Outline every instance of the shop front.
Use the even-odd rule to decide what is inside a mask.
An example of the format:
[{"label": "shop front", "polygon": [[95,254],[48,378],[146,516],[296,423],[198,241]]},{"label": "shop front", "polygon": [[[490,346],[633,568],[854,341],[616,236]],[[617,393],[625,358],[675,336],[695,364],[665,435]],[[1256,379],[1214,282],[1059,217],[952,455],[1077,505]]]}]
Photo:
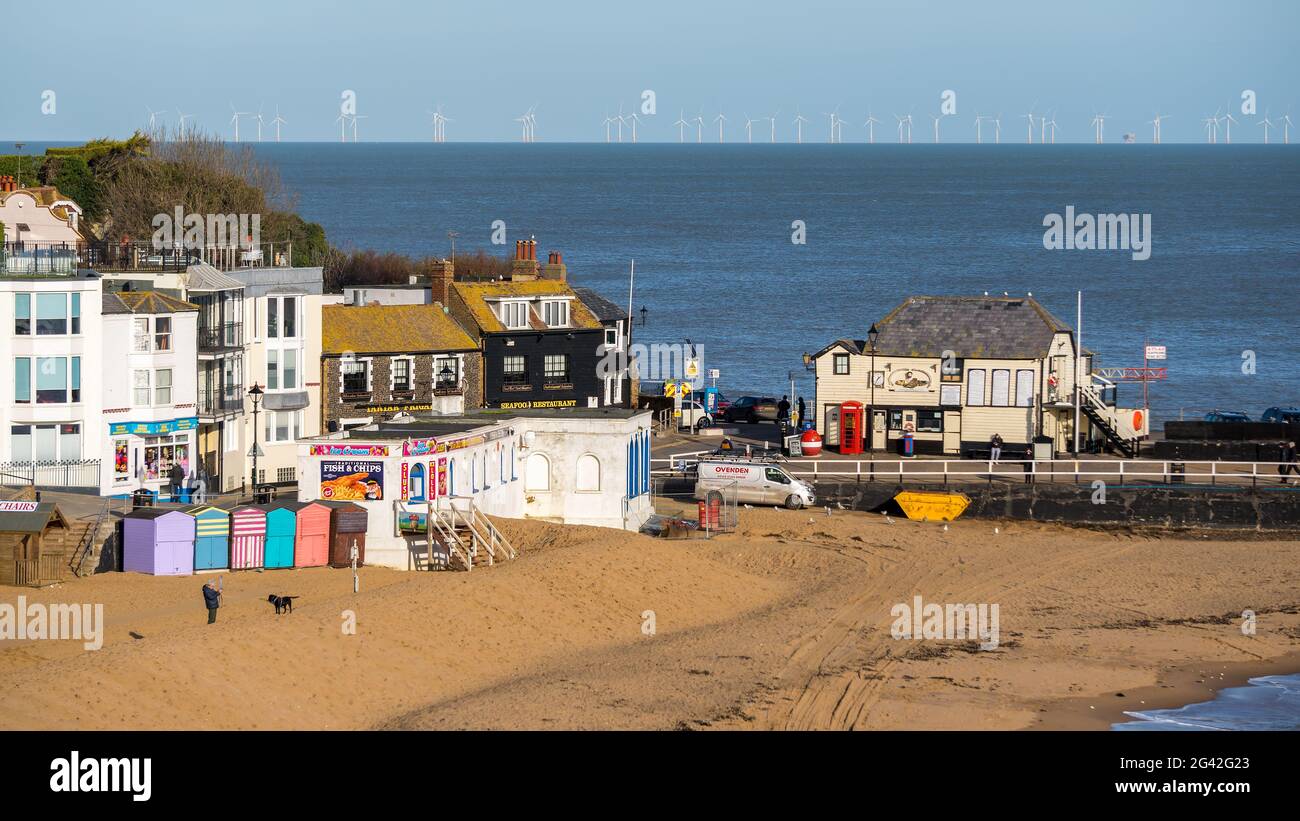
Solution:
[{"label": "shop front", "polygon": [[194,459],[198,424],[196,416],[162,421],[110,423],[108,445],[110,449],[109,463],[112,471],[110,494],[124,495],[143,488],[165,497],[170,496],[171,472],[179,464],[188,482],[197,469]]}]

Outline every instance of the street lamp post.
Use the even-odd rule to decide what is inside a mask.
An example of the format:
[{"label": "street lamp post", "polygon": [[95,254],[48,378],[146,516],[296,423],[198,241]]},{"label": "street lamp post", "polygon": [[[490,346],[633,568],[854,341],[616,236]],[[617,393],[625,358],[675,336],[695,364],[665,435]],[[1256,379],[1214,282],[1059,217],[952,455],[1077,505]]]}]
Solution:
[{"label": "street lamp post", "polygon": [[251,485],[255,498],[258,481],[258,454],[259,450],[258,435],[258,423],[259,403],[264,391],[257,382],[249,389],[248,394],[252,399],[253,405],[253,445],[251,453],[252,457],[252,478]]},{"label": "street lamp post", "polygon": [[875,364],[876,345],[879,334],[877,327],[873,322],[868,332],[868,338],[871,351],[869,380],[870,384],[870,417],[867,421],[868,425],[867,437],[868,451],[873,453],[874,447],[874,422],[875,410],[874,406]]}]

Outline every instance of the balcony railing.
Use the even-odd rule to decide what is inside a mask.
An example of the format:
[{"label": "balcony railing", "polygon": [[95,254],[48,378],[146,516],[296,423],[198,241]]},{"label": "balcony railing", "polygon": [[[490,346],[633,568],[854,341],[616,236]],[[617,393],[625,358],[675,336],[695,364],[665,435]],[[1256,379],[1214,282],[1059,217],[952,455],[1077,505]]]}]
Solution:
[{"label": "balcony railing", "polygon": [[6,462],[0,463],[0,485],[9,486],[31,485],[56,489],[63,488],[98,488],[100,483],[100,459],[71,461],[40,461]]},{"label": "balcony railing", "polygon": [[242,336],[242,322],[231,322],[218,325],[208,326],[202,326],[197,329],[197,348],[199,352],[217,352],[242,348],[243,343]]},{"label": "balcony railing", "polygon": [[91,269],[106,272],[143,271],[160,272],[181,272],[190,265],[205,262],[221,270],[234,270],[242,268],[287,267],[292,266],[292,242],[264,242],[256,244],[208,246],[193,248],[158,248],[147,242],[122,242],[90,241],[70,242],[8,241],[0,245],[0,275],[17,276],[72,276],[79,269]]},{"label": "balcony railing", "polygon": [[227,415],[241,412],[244,408],[244,398],[242,393],[233,391],[208,391],[200,389],[198,399],[198,415],[209,417]]}]

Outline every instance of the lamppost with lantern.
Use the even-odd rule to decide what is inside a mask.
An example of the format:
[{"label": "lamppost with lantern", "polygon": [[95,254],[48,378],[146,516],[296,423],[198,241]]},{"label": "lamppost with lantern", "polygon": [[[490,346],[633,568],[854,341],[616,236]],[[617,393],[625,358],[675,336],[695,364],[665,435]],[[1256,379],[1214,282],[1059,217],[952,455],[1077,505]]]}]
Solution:
[{"label": "lamppost with lantern", "polygon": [[258,483],[258,457],[259,453],[258,428],[258,422],[259,404],[264,392],[256,381],[246,394],[251,397],[253,404],[253,445],[251,450],[252,462],[252,480],[251,485],[255,497]]},{"label": "lamppost with lantern", "polygon": [[874,399],[874,389],[876,380],[875,361],[879,332],[874,322],[867,333],[870,347],[870,416],[868,420],[867,443],[869,452],[874,451],[874,420],[875,416]]}]

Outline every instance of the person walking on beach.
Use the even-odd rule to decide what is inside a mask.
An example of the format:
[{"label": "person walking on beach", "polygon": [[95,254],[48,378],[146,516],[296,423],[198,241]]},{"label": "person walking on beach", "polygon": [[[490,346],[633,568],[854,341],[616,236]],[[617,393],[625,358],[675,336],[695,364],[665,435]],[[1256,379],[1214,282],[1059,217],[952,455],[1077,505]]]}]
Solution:
[{"label": "person walking on beach", "polygon": [[203,586],[203,595],[208,614],[208,624],[212,624],[216,622],[217,610],[220,605],[221,594],[216,585],[215,581],[210,580]]},{"label": "person walking on beach", "polygon": [[992,462],[999,462],[1003,444],[1003,440],[999,433],[995,433],[992,437],[990,443],[990,457]]},{"label": "person walking on beach", "polygon": [[1279,460],[1281,463],[1278,468],[1281,477],[1280,482],[1285,484],[1289,482],[1288,474],[1293,472],[1300,476],[1300,469],[1297,468],[1297,450],[1295,442],[1288,442],[1281,447]]}]

